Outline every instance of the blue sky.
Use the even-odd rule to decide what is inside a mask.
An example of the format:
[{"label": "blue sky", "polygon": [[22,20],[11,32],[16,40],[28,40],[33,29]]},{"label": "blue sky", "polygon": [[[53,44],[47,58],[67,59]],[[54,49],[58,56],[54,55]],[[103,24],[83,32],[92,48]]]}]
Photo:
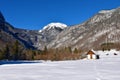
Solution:
[{"label": "blue sky", "polygon": [[7,22],[8,22],[14,26],[15,27],[20,28],[33,30],[37,30],[41,29],[46,25],[49,23],[54,22],[60,22],[64,23],[68,25],[72,25],[79,24],[87,20],[94,15],[99,11],[102,10],[111,9],[115,8],[120,7],[120,0],[0,0],[0,10],[3,14]]}]

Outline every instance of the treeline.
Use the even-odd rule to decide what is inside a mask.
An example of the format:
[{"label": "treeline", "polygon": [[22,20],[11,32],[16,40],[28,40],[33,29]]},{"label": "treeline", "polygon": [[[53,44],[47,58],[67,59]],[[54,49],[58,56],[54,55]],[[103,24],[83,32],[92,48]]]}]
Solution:
[{"label": "treeline", "polygon": [[58,48],[54,49],[48,49],[45,45],[44,50],[36,50],[28,49],[24,49],[23,46],[22,47],[18,41],[17,41],[13,44],[12,45],[8,44],[2,49],[0,49],[0,60],[71,60],[80,59],[84,57],[83,53],[82,55],[82,50],[76,48],[73,50],[72,51],[71,47]]},{"label": "treeline", "polygon": [[120,50],[120,43],[116,43],[109,42],[101,44],[100,48],[98,49],[105,51],[105,50],[109,50],[113,49]]},{"label": "treeline", "polygon": [[84,57],[84,55],[83,55],[81,50],[78,50],[76,47],[73,51],[71,48],[71,47],[58,48],[54,49],[47,49],[47,47],[45,47],[44,50],[39,53],[39,52],[34,56],[34,60],[35,59],[39,60],[37,59],[45,60],[56,60],[54,61],[61,60],[73,60],[80,59]]},{"label": "treeline", "polygon": [[23,55],[22,55],[24,50],[23,45],[22,47],[18,41],[13,42],[15,43],[7,43],[4,48],[0,49],[0,59],[3,60],[14,60],[23,59]]}]

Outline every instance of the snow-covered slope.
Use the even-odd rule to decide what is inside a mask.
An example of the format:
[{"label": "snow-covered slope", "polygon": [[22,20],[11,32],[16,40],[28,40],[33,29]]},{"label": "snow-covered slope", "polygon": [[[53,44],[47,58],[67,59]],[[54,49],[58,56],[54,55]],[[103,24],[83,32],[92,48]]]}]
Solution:
[{"label": "snow-covered slope", "polygon": [[117,9],[113,9],[111,10],[102,10],[98,12],[99,13],[90,19],[92,20],[88,23],[91,24],[105,20],[111,17],[112,17],[112,15],[116,10]]},{"label": "snow-covered slope", "polygon": [[112,13],[116,10],[114,9],[110,10],[105,10],[99,11],[99,13],[106,14]]},{"label": "snow-covered slope", "polygon": [[[120,63],[120,53],[117,55],[112,55],[112,58],[108,56],[107,57],[107,59],[105,58],[97,60],[83,60],[67,61],[63,61],[45,62],[35,63],[17,64],[6,64],[0,65],[0,80],[120,80],[120,67],[119,69]],[[100,54],[105,54],[102,51],[99,51]],[[109,52],[112,53],[112,52],[113,51]],[[106,55],[104,55],[104,56],[105,57]],[[119,57],[116,57],[117,56]]]}]

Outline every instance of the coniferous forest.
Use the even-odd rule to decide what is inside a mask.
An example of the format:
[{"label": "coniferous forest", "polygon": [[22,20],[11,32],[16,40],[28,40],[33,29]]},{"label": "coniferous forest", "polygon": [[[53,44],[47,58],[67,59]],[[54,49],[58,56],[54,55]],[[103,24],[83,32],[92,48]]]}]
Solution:
[{"label": "coniferous forest", "polygon": [[35,50],[31,49],[25,49],[24,46],[23,46],[16,40],[12,45],[10,44],[6,44],[4,48],[2,49],[0,49],[0,60],[54,60],[52,61],[57,60],[72,60],[84,58],[85,56],[86,55],[82,54],[83,51],[79,49],[75,48],[76,49],[72,50],[71,47],[58,48],[54,49],[49,49],[45,46],[43,50],[39,50],[33,49]]}]

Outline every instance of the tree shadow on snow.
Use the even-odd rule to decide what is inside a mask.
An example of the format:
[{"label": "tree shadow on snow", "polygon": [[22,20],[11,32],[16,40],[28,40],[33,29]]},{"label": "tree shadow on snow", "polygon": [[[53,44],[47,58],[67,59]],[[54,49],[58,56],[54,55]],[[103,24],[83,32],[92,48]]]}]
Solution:
[{"label": "tree shadow on snow", "polygon": [[36,62],[38,61],[0,61],[0,65],[9,64],[29,64],[38,63],[42,63],[40,61]]}]

